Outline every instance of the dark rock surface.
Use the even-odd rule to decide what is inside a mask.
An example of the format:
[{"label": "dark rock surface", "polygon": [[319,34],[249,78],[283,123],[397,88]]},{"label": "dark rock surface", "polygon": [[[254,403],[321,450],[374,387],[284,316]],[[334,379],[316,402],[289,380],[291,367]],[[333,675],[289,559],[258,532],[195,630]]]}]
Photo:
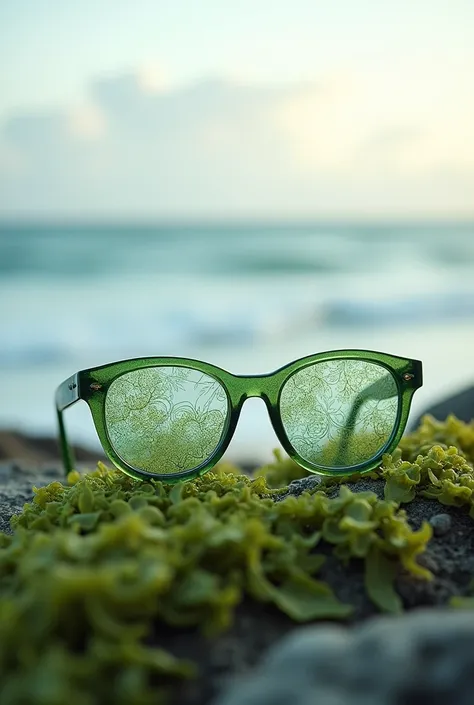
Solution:
[{"label": "dark rock surface", "polygon": [[437,403],[424,410],[417,418],[413,418],[409,425],[411,429],[417,428],[420,424],[423,415],[428,414],[443,422],[449,415],[455,415],[458,419],[467,423],[474,419],[474,385],[459,392],[441,400]]},{"label": "dark rock surface", "polygon": [[[64,480],[64,472],[59,458],[60,454],[57,440],[53,438],[29,436],[18,431],[0,430],[0,531],[9,531],[9,520],[12,515],[21,512],[24,504],[32,500],[33,492],[32,487],[45,485],[55,480]],[[73,448],[79,468],[84,467],[94,468],[101,457],[97,451],[74,445]]]},{"label": "dark rock surface", "polygon": [[[433,528],[433,535],[424,554],[418,560],[433,573],[433,580],[428,582],[415,579],[402,573],[397,580],[397,589],[402,597],[405,607],[410,608],[427,605],[443,605],[454,595],[470,595],[474,576],[474,524],[466,510],[448,506],[443,507],[438,501],[416,497],[412,502],[402,505],[412,528],[419,529],[423,521],[429,522]],[[352,561],[350,567],[350,581],[347,580],[348,570],[342,568],[342,575],[337,575],[341,569],[339,562],[331,554],[318,574],[332,585],[338,585],[335,592],[341,600],[348,600],[356,605],[356,619],[370,615],[374,611],[364,592],[362,568],[357,569],[357,561]],[[297,496],[306,490],[316,490],[320,480],[316,475],[291,482],[287,493],[279,497],[279,501],[289,495]],[[362,478],[358,481],[344,483],[353,491],[371,491],[383,498],[384,483],[370,478]],[[326,492],[329,496],[339,491],[336,485]],[[333,575],[338,578],[337,583],[332,583]]]},{"label": "dark rock surface", "polygon": [[[30,436],[18,431],[8,430],[0,430],[0,461],[15,461],[24,463],[30,465],[39,465],[46,462],[57,461],[60,457],[60,450],[59,448],[57,438]],[[76,459],[80,462],[85,462],[89,461],[96,462],[101,454],[94,450],[75,445],[73,446]]]},{"label": "dark rock surface", "polygon": [[351,630],[343,627],[322,625],[299,628],[269,651],[262,664],[244,679],[230,687],[228,692],[215,700],[214,705],[310,705],[317,703],[325,705],[472,705],[474,688],[474,613],[439,610],[421,610],[396,618],[379,617]]},{"label": "dark rock surface", "polygon": [[14,463],[1,463],[0,468],[0,532],[10,532],[10,516],[21,512],[25,503],[31,501],[33,494],[33,486],[44,486],[56,480],[64,481],[64,472],[58,464],[35,468],[27,468]]}]

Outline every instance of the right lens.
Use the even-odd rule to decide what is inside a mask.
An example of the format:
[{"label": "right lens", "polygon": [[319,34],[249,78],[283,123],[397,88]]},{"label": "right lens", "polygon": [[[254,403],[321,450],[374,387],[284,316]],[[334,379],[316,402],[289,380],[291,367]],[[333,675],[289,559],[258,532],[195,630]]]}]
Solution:
[{"label": "right lens", "polygon": [[228,414],[228,401],[224,387],[213,377],[191,368],[176,366],[161,366],[140,369],[126,373],[114,380],[108,389],[105,401],[105,417],[108,436],[114,450],[131,467],[160,475],[191,470],[201,465],[213,455],[219,444],[226,426]]},{"label": "right lens", "polygon": [[331,469],[341,470],[366,463],[380,453],[390,440],[398,419],[399,396],[396,380],[390,371],[375,362],[353,359],[337,359],[314,363],[294,373],[285,383],[281,391],[280,404],[281,420],[289,442],[300,456],[308,462]]}]

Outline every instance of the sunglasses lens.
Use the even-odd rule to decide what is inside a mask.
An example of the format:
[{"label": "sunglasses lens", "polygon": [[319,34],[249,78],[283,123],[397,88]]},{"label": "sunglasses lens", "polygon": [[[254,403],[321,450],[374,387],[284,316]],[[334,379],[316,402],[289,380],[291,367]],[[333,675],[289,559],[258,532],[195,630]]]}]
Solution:
[{"label": "sunglasses lens", "polygon": [[283,386],[280,399],[280,410],[283,427],[290,443],[301,458],[313,464],[331,469],[345,469],[368,462],[382,451],[389,441],[397,425],[399,405],[399,397],[397,383],[391,372],[377,363],[358,360],[331,360],[313,364],[294,373]]},{"label": "sunglasses lens", "polygon": [[107,432],[112,446],[121,459],[134,468],[160,475],[191,470],[206,462],[216,451],[227,425],[229,407],[226,393],[220,382],[208,375],[190,368],[174,366],[160,366],[140,369],[124,374],[113,381],[107,393],[105,403],[105,417]]}]

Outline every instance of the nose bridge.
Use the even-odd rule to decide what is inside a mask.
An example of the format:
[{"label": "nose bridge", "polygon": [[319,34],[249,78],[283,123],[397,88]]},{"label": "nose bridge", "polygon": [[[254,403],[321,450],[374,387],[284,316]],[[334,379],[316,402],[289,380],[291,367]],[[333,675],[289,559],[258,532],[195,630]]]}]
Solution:
[{"label": "nose bridge", "polygon": [[266,403],[276,404],[278,396],[279,386],[279,381],[275,375],[267,375],[240,376],[235,376],[239,392],[240,401],[243,402],[247,399],[255,397],[260,398]]}]

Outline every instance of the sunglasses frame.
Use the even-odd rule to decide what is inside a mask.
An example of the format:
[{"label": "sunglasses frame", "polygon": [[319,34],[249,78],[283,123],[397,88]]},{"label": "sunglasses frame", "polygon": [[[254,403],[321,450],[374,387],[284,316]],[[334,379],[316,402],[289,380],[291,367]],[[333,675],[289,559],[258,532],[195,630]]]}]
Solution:
[{"label": "sunglasses frame", "polygon": [[[61,449],[66,474],[74,468],[75,462],[72,450],[67,438],[62,411],[81,399],[88,404],[97,433],[105,453],[114,466],[133,478],[140,480],[152,478],[171,483],[196,478],[211,469],[222,458],[234,434],[243,404],[249,397],[261,398],[266,404],[272,425],[279,441],[290,458],[310,472],[330,476],[340,476],[369,472],[379,465],[383,455],[393,451],[399,442],[406,427],[413,395],[422,385],[422,362],[416,360],[374,351],[353,349],[323,352],[301,358],[282,367],[271,373],[250,376],[236,375],[212,364],[193,359],[178,357],[147,357],[120,361],[80,371],[63,382],[58,388],[55,395]],[[105,401],[107,392],[113,382],[122,375],[142,368],[163,366],[186,367],[209,375],[221,384],[226,393],[228,404],[227,419],[219,443],[214,452],[204,463],[190,470],[160,475],[128,465],[115,451],[108,435],[105,411]],[[377,364],[391,373],[397,385],[399,403],[396,422],[390,438],[377,454],[368,461],[342,470],[317,465],[302,458],[289,441],[282,422],[280,412],[280,397],[284,385],[293,374],[313,364],[331,360],[359,360]]]}]

